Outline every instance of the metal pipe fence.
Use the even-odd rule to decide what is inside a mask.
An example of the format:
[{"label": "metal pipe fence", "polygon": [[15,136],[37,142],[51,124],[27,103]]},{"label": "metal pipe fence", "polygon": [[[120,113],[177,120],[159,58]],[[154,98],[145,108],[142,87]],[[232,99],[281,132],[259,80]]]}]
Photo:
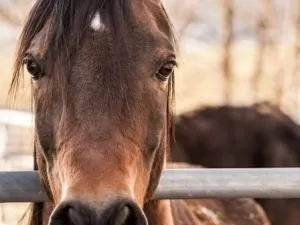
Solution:
[{"label": "metal pipe fence", "polygon": [[[212,198],[300,198],[300,168],[272,168],[254,169],[168,169],[163,172],[160,182],[154,197],[156,199],[189,199]],[[39,181],[38,174],[35,170],[28,172],[0,172],[0,202],[29,202],[48,201],[47,195]]]}]

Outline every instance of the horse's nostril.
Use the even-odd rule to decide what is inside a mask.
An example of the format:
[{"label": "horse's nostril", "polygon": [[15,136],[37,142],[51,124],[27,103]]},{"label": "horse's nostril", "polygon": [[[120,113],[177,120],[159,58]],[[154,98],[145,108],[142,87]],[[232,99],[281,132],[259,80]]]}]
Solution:
[{"label": "horse's nostril", "polygon": [[49,225],[109,225],[148,225],[147,220],[143,212],[136,203],[130,200],[124,200],[123,199],[115,201],[104,204],[94,205],[85,204],[81,202],[76,201],[68,202],[61,203],[54,211],[50,219]]},{"label": "horse's nostril", "polygon": [[115,218],[115,224],[118,225],[125,225],[127,224],[127,220],[130,219],[131,215],[129,214],[131,214],[130,210],[128,206],[124,206],[123,208],[123,206],[119,208]]},{"label": "horse's nostril", "polygon": [[110,214],[110,222],[107,224],[118,225],[147,225],[147,221],[142,211],[135,203],[130,201],[126,201],[125,203],[117,204],[115,207],[114,213]]},{"label": "horse's nostril", "polygon": [[69,203],[63,203],[56,209],[51,217],[50,225],[72,225],[83,224],[82,218],[78,209],[76,209],[76,205],[73,205]]},{"label": "horse's nostril", "polygon": [[78,224],[82,224],[82,219],[78,211],[77,211],[73,208],[70,207],[68,210],[67,215],[68,221],[70,225],[72,224],[73,225]]}]

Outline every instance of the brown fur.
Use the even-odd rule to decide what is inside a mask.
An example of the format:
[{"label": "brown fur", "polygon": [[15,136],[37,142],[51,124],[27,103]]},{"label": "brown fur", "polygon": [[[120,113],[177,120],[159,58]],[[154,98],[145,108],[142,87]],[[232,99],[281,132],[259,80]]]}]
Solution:
[{"label": "brown fur", "polygon": [[[261,206],[251,199],[204,199],[202,200],[172,200],[171,202],[173,215],[177,225],[193,224],[210,225],[229,225],[233,224],[244,225],[271,225],[266,215]],[[197,167],[186,163],[169,163],[167,168],[193,168]],[[199,168],[203,167],[197,166]]]},{"label": "brown fur", "polygon": [[[167,154],[172,136],[172,107],[174,92],[174,74],[172,69],[168,80],[161,79],[161,70],[165,64],[170,62],[176,66],[176,43],[170,22],[160,0],[133,0],[129,1],[117,0],[38,0],[31,11],[21,36],[11,88],[12,93],[17,90],[24,58],[29,64],[32,60],[40,67],[39,71],[34,70],[32,86],[35,117],[35,169],[39,171],[40,177],[51,199],[51,203],[34,203],[30,225],[84,225],[108,224],[115,225],[145,225],[147,219],[150,225],[172,225],[177,223],[173,219],[169,201],[150,201],[158,184],[161,173],[165,166]],[[89,24],[98,12],[104,29],[94,31]],[[29,72],[33,66],[29,65]]]},{"label": "brown fur", "polygon": [[[172,151],[172,160],[178,162],[186,162],[211,168],[248,168],[279,167],[299,167],[300,163],[300,127],[278,108],[269,103],[264,102],[248,106],[235,107],[231,106],[210,107],[187,113],[177,117],[176,130],[176,142],[173,146]],[[296,225],[300,224],[300,200],[296,199],[258,199],[270,219],[272,224],[277,225]]]}]

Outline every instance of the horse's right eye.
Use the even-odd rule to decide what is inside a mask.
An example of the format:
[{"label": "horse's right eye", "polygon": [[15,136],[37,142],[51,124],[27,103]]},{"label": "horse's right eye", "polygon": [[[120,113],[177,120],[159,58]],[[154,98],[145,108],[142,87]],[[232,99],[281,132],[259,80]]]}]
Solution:
[{"label": "horse's right eye", "polygon": [[33,58],[33,57],[28,56],[24,58],[24,63],[26,66],[27,71],[31,74],[33,80],[37,80],[41,78],[43,73],[42,74],[42,70],[41,68],[38,64]]}]

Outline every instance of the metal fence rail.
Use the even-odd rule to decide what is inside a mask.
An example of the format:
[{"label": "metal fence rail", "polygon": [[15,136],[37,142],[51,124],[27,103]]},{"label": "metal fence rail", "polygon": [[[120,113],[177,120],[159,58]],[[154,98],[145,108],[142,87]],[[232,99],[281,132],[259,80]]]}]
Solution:
[{"label": "metal fence rail", "polygon": [[[164,171],[158,188],[154,198],[159,199],[186,199],[209,198],[294,198],[300,198],[300,168],[282,168],[260,169],[254,169],[169,169]],[[30,172],[0,172],[0,202],[31,202],[44,201],[48,199],[39,181],[37,172],[32,171]]]}]

